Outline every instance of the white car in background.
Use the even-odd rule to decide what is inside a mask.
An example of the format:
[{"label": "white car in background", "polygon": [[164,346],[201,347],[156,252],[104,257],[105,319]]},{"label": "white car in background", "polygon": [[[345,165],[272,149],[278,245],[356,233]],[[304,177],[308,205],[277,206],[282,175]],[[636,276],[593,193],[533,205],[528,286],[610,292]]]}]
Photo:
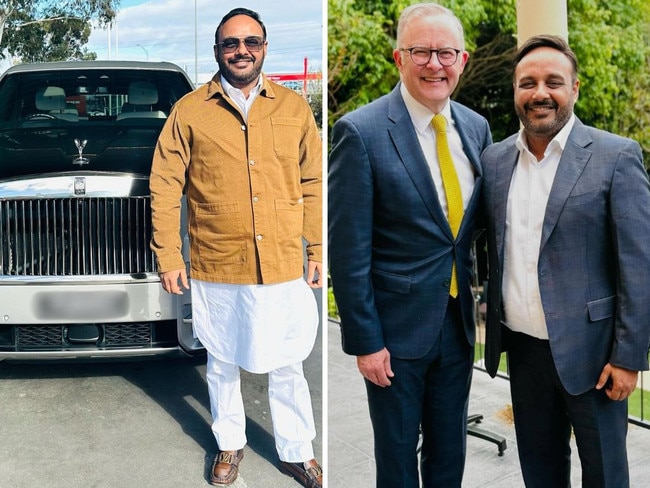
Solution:
[{"label": "white car in background", "polygon": [[[150,249],[151,225],[148,178],[155,143],[172,105],[194,87],[184,71],[171,63],[100,61],[73,61],[69,62],[24,64],[11,67],[0,78],[0,360],[147,356],[195,352],[203,349],[192,333],[190,293],[179,296],[166,294],[160,285],[153,254]],[[188,263],[187,245],[183,252]]]}]

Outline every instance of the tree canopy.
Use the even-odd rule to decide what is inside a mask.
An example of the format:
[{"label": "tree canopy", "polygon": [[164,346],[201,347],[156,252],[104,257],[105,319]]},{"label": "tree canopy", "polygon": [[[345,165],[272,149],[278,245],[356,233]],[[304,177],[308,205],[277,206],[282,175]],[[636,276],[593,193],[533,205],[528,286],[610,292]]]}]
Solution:
[{"label": "tree canopy", "polygon": [[[650,3],[645,0],[568,0],[569,41],[579,60],[580,95],[575,111],[584,122],[637,140],[643,147],[646,164],[650,162]],[[402,0],[329,0],[328,52],[329,80],[328,104],[330,124],[345,113],[390,91],[400,77],[392,59],[397,20],[402,9],[413,2]],[[453,98],[483,114],[489,121],[496,141],[518,130],[519,123],[513,109],[512,56],[516,48],[516,0],[439,0],[442,4],[453,10],[463,23],[470,59]]]},{"label": "tree canopy", "polygon": [[64,60],[70,58],[94,58],[94,53],[88,53],[84,46],[88,41],[91,30],[91,21],[97,21],[101,26],[109,23],[115,16],[120,0],[0,0],[0,57],[15,56],[26,62]]}]

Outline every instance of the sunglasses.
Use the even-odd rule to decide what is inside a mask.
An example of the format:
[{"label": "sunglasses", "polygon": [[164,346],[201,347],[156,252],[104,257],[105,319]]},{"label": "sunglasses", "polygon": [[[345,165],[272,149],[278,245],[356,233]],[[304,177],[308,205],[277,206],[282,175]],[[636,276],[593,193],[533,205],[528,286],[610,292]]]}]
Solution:
[{"label": "sunglasses", "polygon": [[242,42],[243,42],[247,50],[251,52],[260,52],[266,42],[263,38],[256,36],[249,36],[244,38],[230,37],[216,44],[221,47],[221,49],[224,54],[234,53],[239,47]]}]

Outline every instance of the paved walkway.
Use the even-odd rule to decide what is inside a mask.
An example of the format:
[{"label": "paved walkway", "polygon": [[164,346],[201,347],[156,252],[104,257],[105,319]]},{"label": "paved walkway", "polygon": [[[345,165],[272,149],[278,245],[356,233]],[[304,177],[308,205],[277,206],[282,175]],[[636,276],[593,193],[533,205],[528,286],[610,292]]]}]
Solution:
[{"label": "paved walkway", "polygon": [[[365,388],[354,359],[342,353],[340,345],[340,332],[337,324],[328,322],[328,438],[329,488],[374,488],[374,466],[372,433],[367,409]],[[510,402],[509,386],[507,380],[499,378],[492,379],[483,371],[475,370],[473,378],[469,414],[482,414],[484,418],[480,428],[497,433],[506,439],[507,448],[501,457],[495,444],[472,436],[468,437],[468,451],[463,488],[520,488],[524,486],[519,470],[514,430],[509,414]],[[650,488],[650,430],[630,424],[628,442],[631,482],[631,488]],[[573,445],[574,461],[572,473],[572,487],[581,488],[581,472],[576,449]]]}]

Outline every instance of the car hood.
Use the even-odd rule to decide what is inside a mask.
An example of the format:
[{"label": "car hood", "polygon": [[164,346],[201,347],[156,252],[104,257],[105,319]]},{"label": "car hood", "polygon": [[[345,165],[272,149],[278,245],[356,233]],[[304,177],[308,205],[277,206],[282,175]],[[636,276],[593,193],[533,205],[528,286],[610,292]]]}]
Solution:
[{"label": "car hood", "polygon": [[[29,175],[81,171],[104,171],[133,173],[143,175],[149,175],[154,148],[163,122],[146,121],[146,124],[136,125],[103,124],[99,126],[73,127],[72,124],[54,126],[44,124],[35,127],[6,129],[0,131],[0,179],[28,176]],[[85,160],[83,165],[78,163],[79,151],[75,140],[85,144],[82,155]]]}]

